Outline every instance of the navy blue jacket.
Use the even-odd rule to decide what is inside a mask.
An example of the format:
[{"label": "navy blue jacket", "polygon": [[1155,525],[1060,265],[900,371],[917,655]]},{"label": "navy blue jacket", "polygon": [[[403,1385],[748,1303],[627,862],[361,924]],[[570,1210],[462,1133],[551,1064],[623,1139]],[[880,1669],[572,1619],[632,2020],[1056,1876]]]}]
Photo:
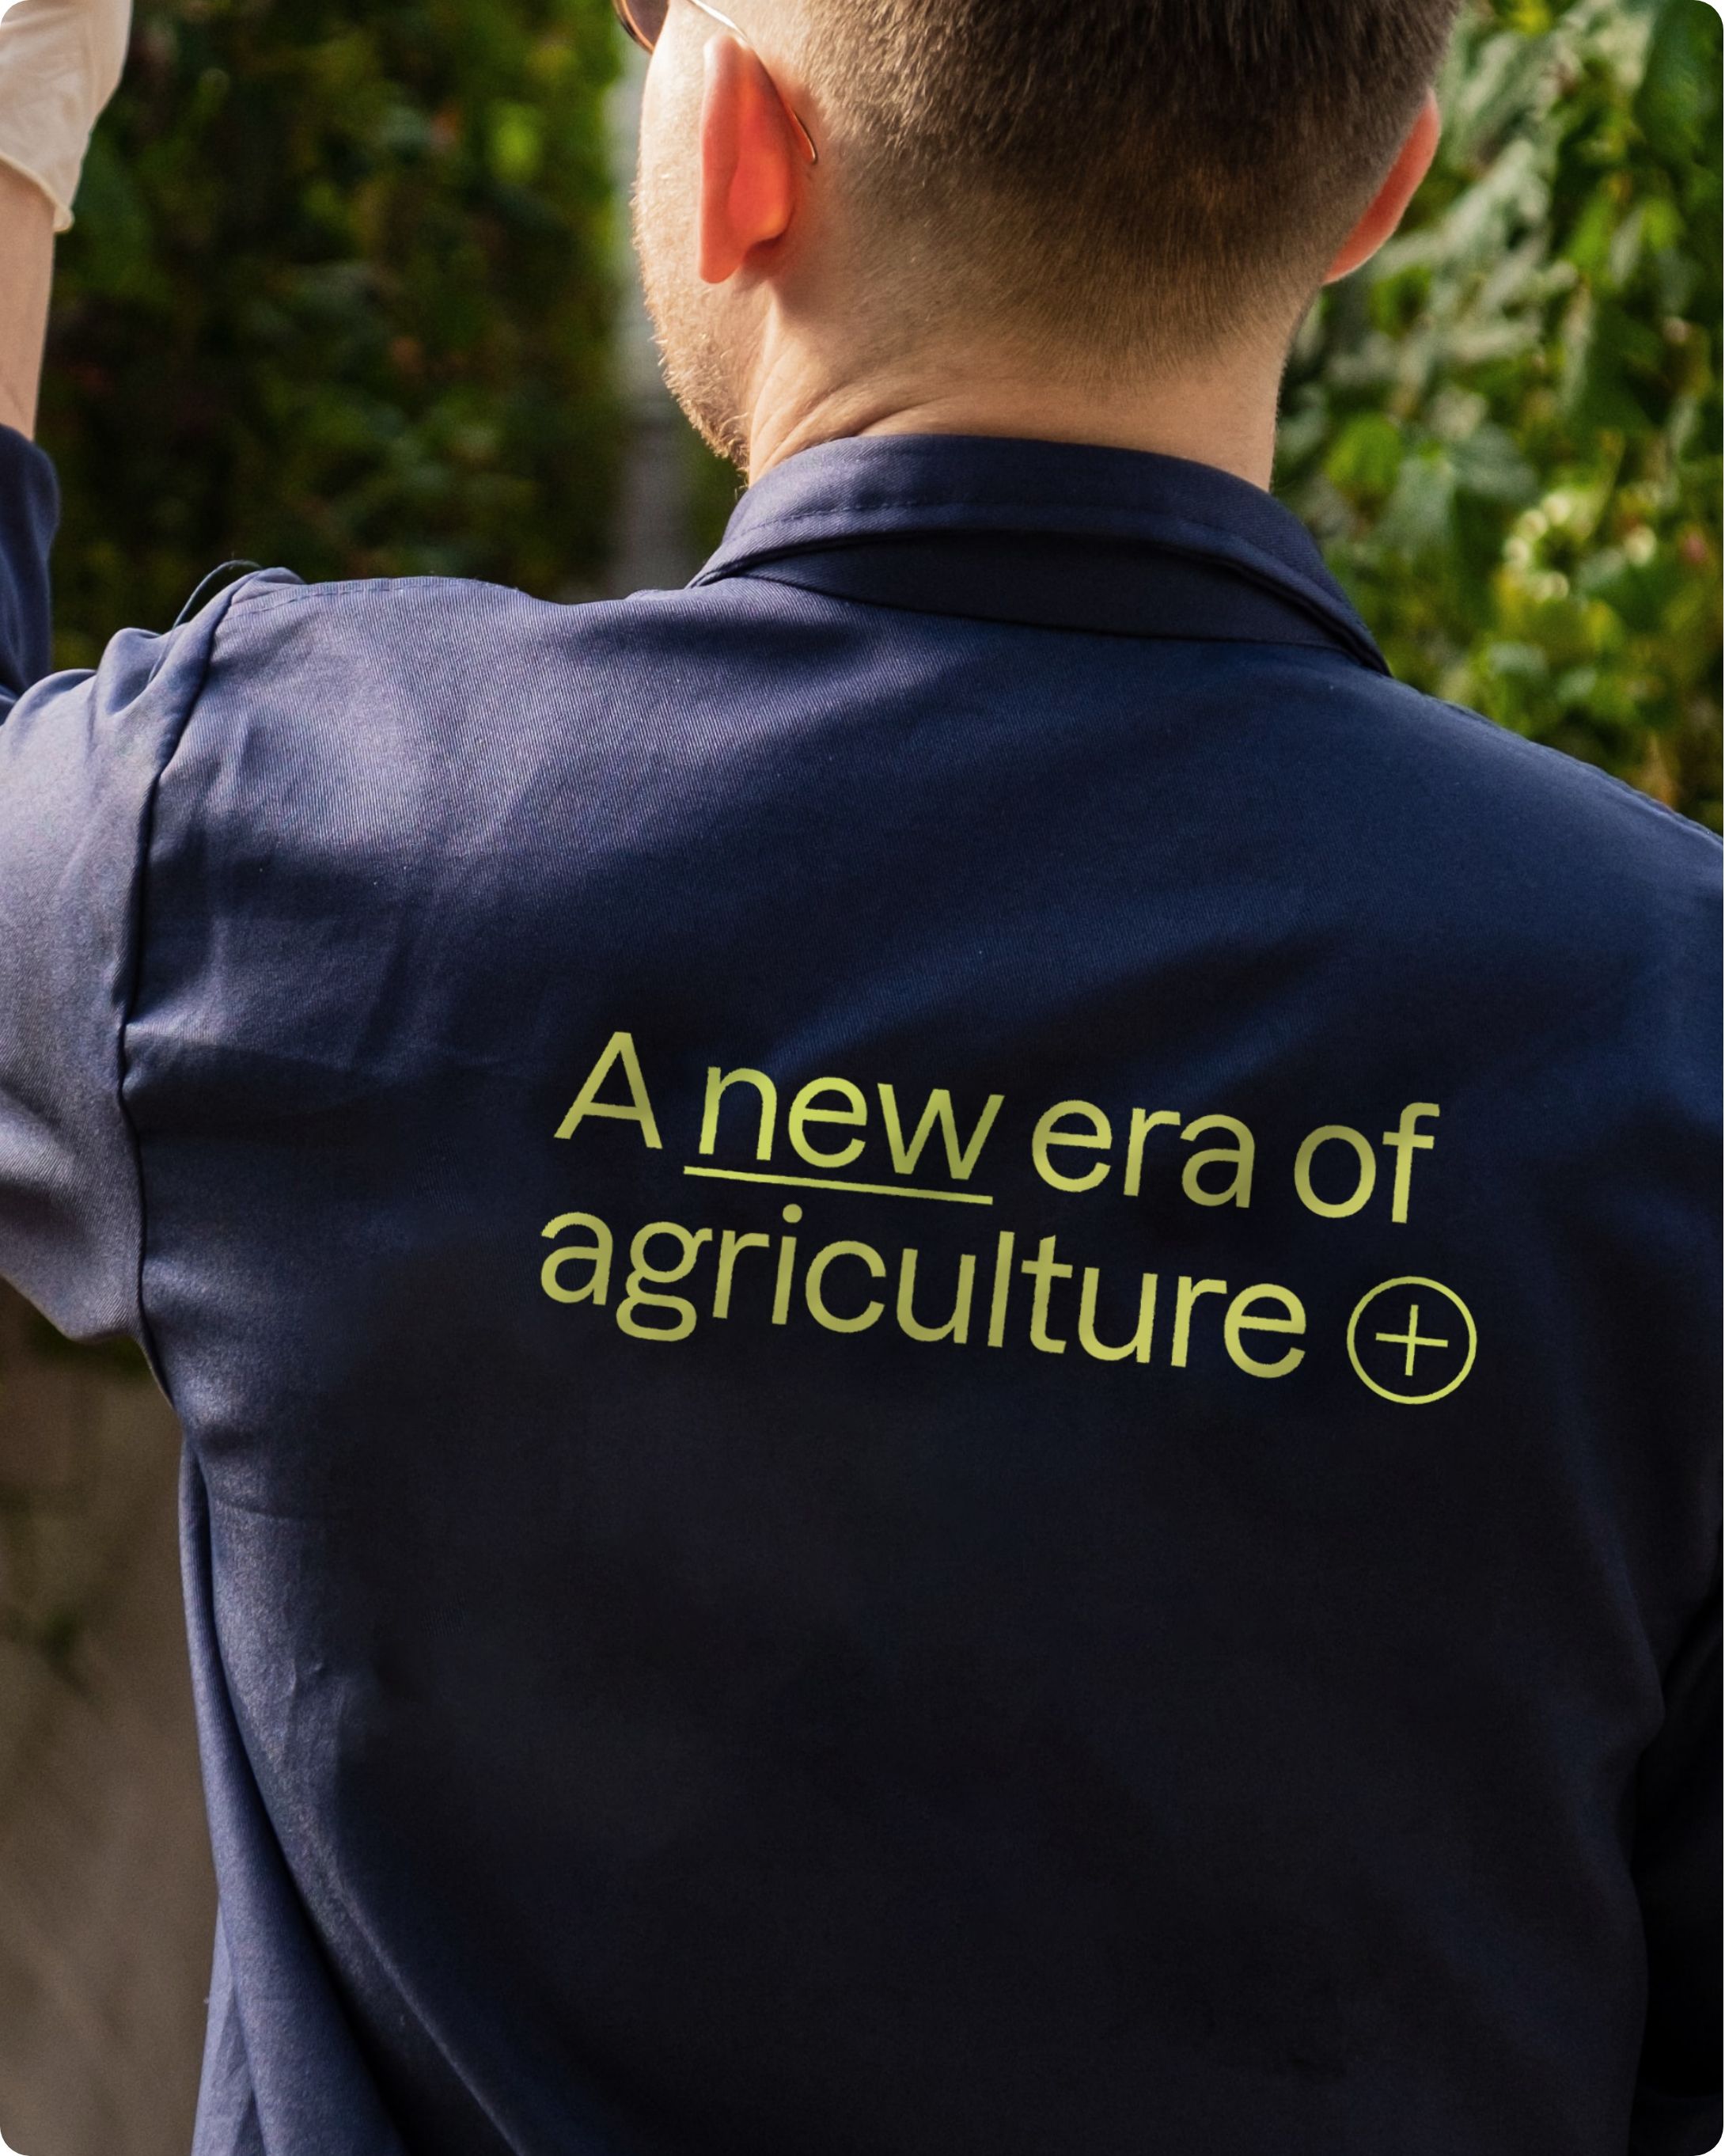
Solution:
[{"label": "navy blue jacket", "polygon": [[901,437],[813,449],[757,485],[691,588],[571,608],[473,583],[244,578],[169,634],[121,634],[94,674],[47,674],[51,468],[13,435],[0,467],[0,1268],[69,1332],[138,1337],[183,1421],[187,1600],[222,1908],[197,2156],[1692,2156],[1717,2138],[1715,1801],[1717,844],[1601,774],[1398,685],[1294,521],[1244,482],[1172,459],[1041,443]]}]

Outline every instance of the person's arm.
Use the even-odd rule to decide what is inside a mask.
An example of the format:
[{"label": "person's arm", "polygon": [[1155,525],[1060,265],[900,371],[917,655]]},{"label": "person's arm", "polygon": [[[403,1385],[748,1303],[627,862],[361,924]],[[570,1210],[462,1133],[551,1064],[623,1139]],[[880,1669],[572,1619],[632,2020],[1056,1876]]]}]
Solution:
[{"label": "person's arm", "polygon": [[130,35],[130,0],[0,0],[0,721],[6,719],[22,694],[49,670],[48,553],[59,511],[53,466],[28,443],[34,428],[52,274],[54,235],[72,223],[72,206],[92,128],[120,77]]},{"label": "person's arm", "polygon": [[0,162],[0,424],[28,437],[33,434],[53,264],[54,207],[44,190],[8,164]]},{"label": "person's arm", "polygon": [[130,0],[0,0],[0,424],[28,436],[33,429],[51,274],[53,234],[72,223],[72,204],[92,129],[120,78],[130,36]]},{"label": "person's arm", "polygon": [[34,424],[52,272],[54,205],[35,182],[0,161],[0,722],[4,721],[18,696],[51,667],[49,554],[58,519],[58,492],[49,460],[29,444]]},{"label": "person's arm", "polygon": [[136,1156],[120,1094],[124,1029],[141,959],[141,897],[156,784],[208,677],[215,639],[235,588],[218,594],[184,624],[160,635],[121,628],[94,670],[52,670],[48,558],[59,506],[52,462],[27,436],[33,422],[54,232],[66,228],[90,129],[120,71],[130,0],[19,0],[0,18],[0,1271],[64,1332],[82,1339],[119,1332],[147,1337],[139,1297],[143,1224]]}]

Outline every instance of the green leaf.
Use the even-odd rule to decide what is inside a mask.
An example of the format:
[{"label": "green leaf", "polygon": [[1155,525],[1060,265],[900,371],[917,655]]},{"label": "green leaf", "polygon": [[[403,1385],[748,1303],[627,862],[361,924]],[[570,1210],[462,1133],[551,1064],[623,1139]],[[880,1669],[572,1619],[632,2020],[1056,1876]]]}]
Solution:
[{"label": "green leaf", "polygon": [[1348,422],[1334,439],[1323,464],[1326,475],[1338,487],[1386,497],[1394,487],[1402,463],[1403,443],[1400,428],[1386,415],[1374,412],[1360,414]]},{"label": "green leaf", "polygon": [[1721,25],[1719,16],[1702,0],[1664,0],[1649,51],[1645,75],[1634,106],[1634,117],[1656,156],[1674,164],[1699,157],[1719,105]]},{"label": "green leaf", "polygon": [[1308,521],[1402,677],[1649,788],[1717,828],[1720,814],[1720,24],[1703,0],[1469,0],[1441,87],[1446,127],[1436,162],[1400,234],[1375,262],[1325,298],[1295,342],[1286,387],[1277,490]]}]

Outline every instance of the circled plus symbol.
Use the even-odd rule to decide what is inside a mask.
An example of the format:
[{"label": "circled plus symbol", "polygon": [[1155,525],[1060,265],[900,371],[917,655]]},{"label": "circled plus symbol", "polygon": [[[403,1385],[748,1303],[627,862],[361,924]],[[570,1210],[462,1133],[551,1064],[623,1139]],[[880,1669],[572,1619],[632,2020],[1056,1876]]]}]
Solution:
[{"label": "circled plus symbol", "polygon": [[[1478,1338],[1472,1316],[1458,1294],[1440,1282],[1423,1276],[1399,1276],[1369,1291],[1355,1306],[1347,1330],[1347,1350],[1354,1373],[1372,1392],[1398,1404],[1427,1404],[1448,1396],[1461,1384],[1474,1366]],[[1427,1312],[1422,1330],[1421,1307]]]}]

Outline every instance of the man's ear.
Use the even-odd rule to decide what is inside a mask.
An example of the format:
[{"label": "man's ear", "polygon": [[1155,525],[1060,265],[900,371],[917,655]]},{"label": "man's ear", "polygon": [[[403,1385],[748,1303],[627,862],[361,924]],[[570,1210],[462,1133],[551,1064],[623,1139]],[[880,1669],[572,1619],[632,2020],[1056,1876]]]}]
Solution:
[{"label": "man's ear", "polygon": [[1397,229],[1412,198],[1433,162],[1442,128],[1436,93],[1430,90],[1394,164],[1373,200],[1339,251],[1323,280],[1328,285],[1345,276],[1369,259]]},{"label": "man's ear", "polygon": [[700,194],[698,270],[704,282],[720,285],[737,271],[756,249],[784,238],[794,215],[802,160],[778,90],[757,56],[735,38],[721,33],[709,39],[704,49],[705,77],[700,121]]}]

